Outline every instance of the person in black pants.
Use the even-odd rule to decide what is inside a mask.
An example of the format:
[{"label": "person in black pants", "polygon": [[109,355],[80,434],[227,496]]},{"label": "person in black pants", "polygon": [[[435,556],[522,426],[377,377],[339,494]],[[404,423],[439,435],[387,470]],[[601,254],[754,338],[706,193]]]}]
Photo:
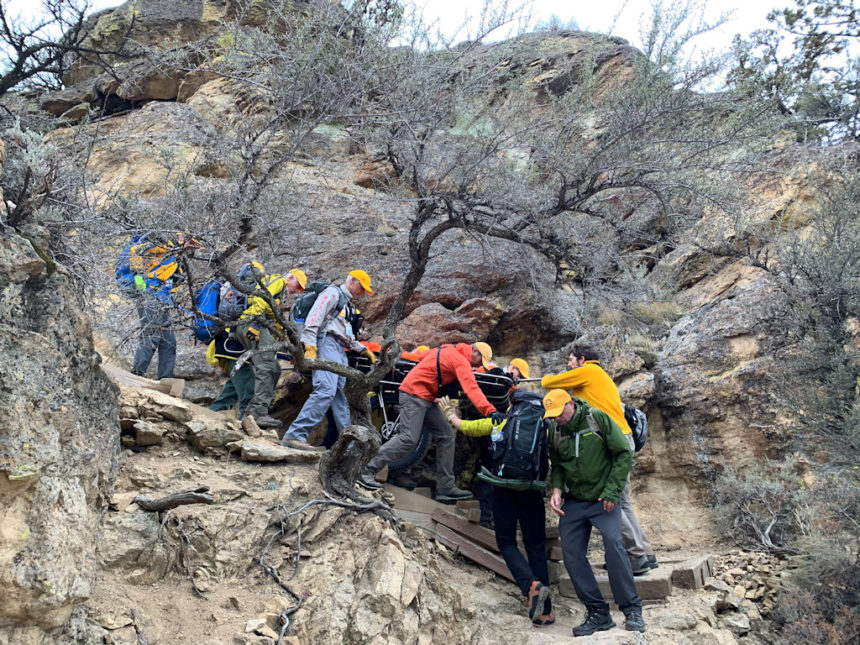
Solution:
[{"label": "person in black pants", "polygon": [[[492,503],[494,528],[497,545],[505,562],[526,600],[529,617],[536,628],[551,624],[555,621],[549,594],[549,578],[546,551],[545,509],[542,490],[528,488],[532,482],[496,480],[492,486]],[[468,436],[481,437],[490,436],[494,432],[493,422],[490,418],[464,420],[459,417],[456,405],[445,396],[437,404],[452,425]],[[526,554],[525,558],[517,547],[517,524],[522,531]],[[503,430],[505,421],[496,425],[496,430]]]}]

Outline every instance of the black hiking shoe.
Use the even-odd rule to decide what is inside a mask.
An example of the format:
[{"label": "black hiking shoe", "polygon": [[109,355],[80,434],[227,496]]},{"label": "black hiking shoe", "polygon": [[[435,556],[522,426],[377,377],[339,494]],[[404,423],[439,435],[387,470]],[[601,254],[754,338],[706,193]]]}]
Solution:
[{"label": "black hiking shoe", "polygon": [[359,477],[356,483],[368,490],[379,490],[385,487],[379,482],[375,480],[375,473],[368,469],[365,469]]},{"label": "black hiking shoe", "polygon": [[656,555],[652,554],[647,556],[648,558],[649,564],[652,569],[655,569],[659,567],[659,564],[657,560]]},{"label": "black hiking shoe", "polygon": [[635,631],[644,633],[646,630],[646,625],[642,615],[641,610],[631,610],[626,615],[626,631]]},{"label": "black hiking shoe", "polygon": [[639,576],[650,572],[652,568],[647,554],[630,560],[631,562],[632,571],[634,576]]},{"label": "black hiking shoe", "polygon": [[407,475],[404,473],[400,473],[392,474],[390,473],[387,478],[387,482],[395,486],[411,490],[417,487],[417,482],[413,480]]},{"label": "black hiking shoe", "polygon": [[455,486],[449,489],[437,489],[436,494],[436,500],[442,502],[454,502],[462,500],[473,499],[473,494],[468,491],[460,489]]},{"label": "black hiking shoe", "polygon": [[593,611],[588,611],[585,620],[581,625],[572,628],[573,636],[577,637],[590,635],[598,631],[605,631],[611,629],[616,626],[609,612],[604,613],[600,613]]}]

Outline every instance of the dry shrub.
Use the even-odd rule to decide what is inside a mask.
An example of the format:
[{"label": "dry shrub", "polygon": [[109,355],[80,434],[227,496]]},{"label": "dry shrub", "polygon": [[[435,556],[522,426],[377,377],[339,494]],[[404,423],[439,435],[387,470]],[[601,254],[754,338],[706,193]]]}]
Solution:
[{"label": "dry shrub", "polygon": [[755,551],[763,550],[787,553],[798,553],[797,549],[792,544],[799,531],[797,516],[798,505],[806,491],[799,484],[794,465],[787,462],[770,462],[754,472],[742,472],[729,467],[716,478],[711,494],[716,522],[723,533],[730,536],[740,547]]},{"label": "dry shrub", "polygon": [[680,305],[674,302],[668,301],[655,301],[653,302],[643,302],[632,305],[632,314],[640,321],[647,324],[668,323],[672,323],[682,316],[684,312]]}]

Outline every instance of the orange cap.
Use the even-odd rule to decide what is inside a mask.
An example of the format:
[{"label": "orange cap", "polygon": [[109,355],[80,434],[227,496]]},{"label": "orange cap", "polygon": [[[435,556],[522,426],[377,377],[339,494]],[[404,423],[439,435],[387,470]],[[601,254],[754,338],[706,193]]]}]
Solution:
[{"label": "orange cap", "polygon": [[571,396],[565,391],[561,389],[554,389],[549,391],[543,400],[543,404],[546,411],[543,418],[554,418],[559,416],[563,411],[566,404],[572,402]]}]

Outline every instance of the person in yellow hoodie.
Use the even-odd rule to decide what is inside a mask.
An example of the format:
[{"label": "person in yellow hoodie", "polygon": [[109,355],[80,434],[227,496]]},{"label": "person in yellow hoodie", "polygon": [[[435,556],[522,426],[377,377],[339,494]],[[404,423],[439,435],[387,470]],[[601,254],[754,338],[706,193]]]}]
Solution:
[{"label": "person in yellow hoodie", "polygon": [[[617,387],[609,375],[599,364],[599,355],[593,347],[585,344],[574,344],[568,356],[568,366],[570,370],[557,375],[544,376],[541,380],[541,386],[546,390],[559,389],[570,391],[574,397],[582,399],[592,407],[604,411],[619,426],[633,453],[634,447],[631,429],[625,420],[622,401]],[[640,526],[632,504],[630,492],[630,478],[628,473],[627,483],[622,492],[620,499],[622,526],[622,539],[633,568],[634,575],[642,575],[659,566],[652,547]]]},{"label": "person in yellow hoodie", "polygon": [[[251,358],[254,374],[254,395],[247,407],[245,417],[252,417],[260,428],[279,428],[283,425],[281,421],[270,416],[268,412],[280,374],[280,368],[275,352],[261,352]],[[269,322],[277,330],[281,329],[270,306],[263,297],[251,295],[237,325],[236,337],[246,350],[250,350],[274,344],[275,339],[265,322]],[[258,263],[246,265],[253,276],[239,276],[242,282],[256,284],[256,291],[265,289],[279,308],[286,312],[286,307],[282,307],[282,302],[288,295],[297,294],[304,290],[307,280],[305,273],[299,269],[295,268],[285,275],[275,274],[265,275],[262,265]]]}]

